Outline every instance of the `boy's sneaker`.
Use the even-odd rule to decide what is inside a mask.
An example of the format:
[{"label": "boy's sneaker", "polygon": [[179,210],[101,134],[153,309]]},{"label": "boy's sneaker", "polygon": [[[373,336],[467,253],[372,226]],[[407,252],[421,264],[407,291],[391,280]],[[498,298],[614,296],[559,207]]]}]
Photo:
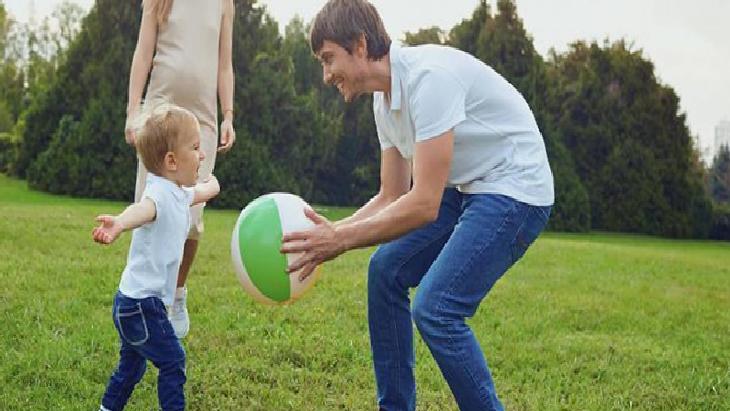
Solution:
[{"label": "boy's sneaker", "polygon": [[168,317],[173,327],[175,333],[178,339],[184,338],[189,333],[189,320],[188,311],[186,306],[187,288],[181,287],[176,289],[175,298],[169,312]]}]

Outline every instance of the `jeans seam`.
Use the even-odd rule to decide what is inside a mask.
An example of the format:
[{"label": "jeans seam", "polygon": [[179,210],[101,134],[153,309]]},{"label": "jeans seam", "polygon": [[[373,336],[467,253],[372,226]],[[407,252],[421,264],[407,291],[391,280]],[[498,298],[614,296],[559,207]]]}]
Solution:
[{"label": "jeans seam", "polygon": [[[397,276],[405,264],[413,258],[417,254],[427,248],[438,240],[449,231],[448,227],[429,241],[421,248],[408,254],[397,267],[395,271],[394,280],[397,280]],[[388,305],[391,318],[395,318],[394,311],[394,304],[389,294],[388,297]],[[395,338],[396,350],[398,354],[398,357],[401,357],[401,349],[398,338]],[[396,377],[396,388],[397,392],[400,392],[400,379]],[[397,321],[394,321],[394,335],[398,335]],[[412,312],[411,313],[411,320],[409,324],[412,326]],[[400,371],[400,364],[395,365],[399,368],[396,370]],[[406,293],[408,293],[408,287],[406,287]],[[409,311],[412,311],[410,308],[409,306]]]},{"label": "jeans seam", "polygon": [[[489,241],[484,243],[484,244],[477,252],[473,253],[469,259],[452,279],[447,290],[441,293],[437,305],[437,310],[442,310],[444,303],[444,297],[453,290],[454,286],[467,270],[469,268],[473,265],[475,260],[479,256],[492,244],[498,233],[502,231],[506,224],[514,214],[518,204],[517,202],[513,202],[512,206],[506,214],[499,227],[494,231],[495,233]],[[469,367],[464,366],[464,367],[472,382],[479,389],[479,384]],[[465,363],[466,359],[463,352],[459,352],[458,356],[461,363]],[[447,337],[449,340],[450,344],[455,345],[451,334],[447,329]]]}]

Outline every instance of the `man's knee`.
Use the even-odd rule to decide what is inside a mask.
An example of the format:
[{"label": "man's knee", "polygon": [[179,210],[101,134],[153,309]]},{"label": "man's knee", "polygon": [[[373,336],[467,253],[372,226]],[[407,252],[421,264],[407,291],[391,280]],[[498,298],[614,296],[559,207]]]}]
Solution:
[{"label": "man's knee", "polygon": [[399,261],[398,254],[394,247],[390,247],[386,245],[380,247],[371,255],[368,267],[368,281],[370,285],[386,286],[390,286],[394,285],[397,272],[399,270],[401,262]]}]

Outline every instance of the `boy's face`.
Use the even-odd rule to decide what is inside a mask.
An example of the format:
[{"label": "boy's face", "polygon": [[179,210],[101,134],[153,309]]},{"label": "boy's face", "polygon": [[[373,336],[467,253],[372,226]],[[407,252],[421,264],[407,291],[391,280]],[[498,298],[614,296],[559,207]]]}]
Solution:
[{"label": "boy's face", "polygon": [[195,119],[194,124],[185,134],[181,136],[181,141],[174,153],[177,164],[176,179],[178,184],[185,186],[193,186],[197,183],[199,172],[200,163],[206,157],[200,147],[200,134],[198,122]]},{"label": "boy's face", "polygon": [[351,102],[363,92],[362,85],[364,76],[363,65],[366,61],[366,57],[361,55],[361,51],[357,44],[351,55],[346,49],[334,42],[325,39],[321,48],[317,54],[317,58],[321,63],[323,71],[323,80],[326,84],[336,86],[346,102]]}]

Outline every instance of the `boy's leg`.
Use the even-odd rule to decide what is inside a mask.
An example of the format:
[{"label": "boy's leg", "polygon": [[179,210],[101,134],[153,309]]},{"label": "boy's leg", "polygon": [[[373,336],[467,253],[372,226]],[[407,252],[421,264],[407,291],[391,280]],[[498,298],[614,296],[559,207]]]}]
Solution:
[{"label": "boy's leg", "polygon": [[[191,207],[191,228],[184,246],[183,255],[178,275],[176,297],[170,312],[170,320],[178,338],[184,338],[189,331],[189,317],[186,304],[187,294],[185,287],[186,281],[197,252],[200,237],[204,230],[203,217],[204,203]],[[206,126],[201,126],[201,149],[206,156],[200,166],[198,182],[206,181],[211,176],[214,169],[217,151],[217,131]]]},{"label": "boy's leg", "polygon": [[102,406],[111,411],[118,411],[123,409],[127,402],[135,386],[142,378],[146,370],[146,359],[133,350],[129,345],[122,342],[120,352],[120,361],[109,381],[104,395],[102,399]]},{"label": "boy's leg", "polygon": [[497,411],[504,409],[497,397],[492,379],[485,358],[475,337],[464,319],[473,316],[480,303],[495,283],[522,255],[543,229],[547,221],[549,209],[531,206],[504,196],[486,194],[464,195],[464,211],[451,237],[421,282],[413,306],[413,318],[420,333],[438,364],[454,395],[460,409]]},{"label": "boy's leg", "polygon": [[[120,358],[119,363],[109,381],[104,395],[102,399],[102,406],[107,409],[113,411],[118,411],[123,409],[127,402],[135,386],[142,378],[146,370],[146,359],[142,356],[120,335]],[[118,323],[119,304],[121,301],[118,295],[114,301],[112,313],[115,325],[119,330]]]},{"label": "boy's leg", "polygon": [[158,395],[160,407],[164,411],[173,411],[184,410],[185,405],[184,394],[184,385],[186,381],[185,368],[185,352],[176,335],[170,322],[163,302],[157,298],[147,298],[140,301],[141,310],[143,310],[148,338],[142,343],[133,347],[137,353],[151,361],[159,369],[158,382]]}]

